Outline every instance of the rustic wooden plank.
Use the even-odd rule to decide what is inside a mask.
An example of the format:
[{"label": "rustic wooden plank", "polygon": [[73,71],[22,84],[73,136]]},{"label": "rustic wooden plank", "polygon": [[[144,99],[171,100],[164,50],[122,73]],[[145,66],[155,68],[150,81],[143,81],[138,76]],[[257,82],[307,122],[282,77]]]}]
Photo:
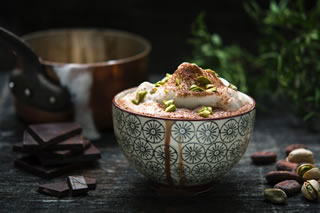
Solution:
[{"label": "rustic wooden plank", "polygon": [[216,182],[212,191],[195,197],[168,197],[160,196],[151,188],[151,183],[130,166],[118,147],[111,129],[104,133],[103,138],[94,143],[102,152],[102,159],[90,169],[78,170],[53,180],[60,181],[70,175],[81,175],[97,178],[97,189],[89,192],[89,196],[81,197],[71,197],[60,199],[43,195],[36,192],[38,184],[47,183],[48,181],[19,170],[13,167],[13,161],[19,155],[11,152],[11,145],[21,140],[24,128],[24,124],[15,116],[11,97],[6,87],[7,75],[0,73],[0,164],[0,200],[1,212],[99,212],[103,211],[110,212],[320,212],[319,204],[306,201],[301,194],[290,198],[287,205],[281,206],[271,204],[264,201],[263,190],[269,187],[264,177],[266,173],[275,169],[275,165],[260,166],[252,165],[250,158],[250,154],[255,151],[277,151],[279,160],[285,157],[284,148],[288,145],[294,143],[305,143],[315,154],[316,160],[320,163],[320,134],[311,133],[305,130],[291,128],[287,117],[274,115],[270,116],[262,116],[258,115],[253,137],[243,158],[229,173]]}]

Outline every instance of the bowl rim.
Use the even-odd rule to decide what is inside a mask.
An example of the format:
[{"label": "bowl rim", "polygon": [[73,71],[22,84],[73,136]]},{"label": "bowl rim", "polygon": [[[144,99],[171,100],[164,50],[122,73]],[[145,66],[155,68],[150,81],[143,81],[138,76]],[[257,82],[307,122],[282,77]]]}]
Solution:
[{"label": "bowl rim", "polygon": [[242,94],[244,94],[250,98],[253,102],[253,106],[250,110],[234,115],[216,118],[208,118],[194,119],[176,118],[169,118],[153,116],[149,115],[145,115],[140,113],[130,111],[122,108],[117,104],[115,100],[117,96],[121,94],[137,88],[138,87],[134,87],[127,89],[120,92],[115,95],[112,100],[112,104],[117,108],[122,111],[139,116],[149,118],[162,120],[181,121],[211,121],[220,120],[238,117],[251,112],[255,110],[256,108],[256,103],[254,99],[250,96],[244,93]]},{"label": "bowl rim", "polygon": [[65,33],[74,32],[78,31],[81,32],[98,32],[106,34],[111,34],[122,37],[130,38],[136,40],[136,42],[140,42],[144,47],[142,51],[137,54],[124,58],[118,59],[99,62],[89,63],[76,63],[60,62],[41,59],[40,55],[39,57],[41,63],[48,66],[53,66],[74,65],[86,67],[90,66],[91,67],[99,67],[109,65],[115,65],[122,64],[138,60],[147,56],[150,54],[152,47],[151,43],[145,38],[139,35],[127,31],[105,28],[58,28],[54,29],[38,31],[24,35],[23,34],[22,38],[27,44],[29,39],[35,39],[43,37],[48,37]]}]

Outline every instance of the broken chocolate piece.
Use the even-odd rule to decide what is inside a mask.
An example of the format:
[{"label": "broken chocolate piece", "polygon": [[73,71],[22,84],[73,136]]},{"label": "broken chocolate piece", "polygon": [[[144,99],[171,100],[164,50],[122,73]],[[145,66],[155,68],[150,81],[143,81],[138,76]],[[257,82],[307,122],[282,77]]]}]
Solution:
[{"label": "broken chocolate piece", "polygon": [[21,143],[15,143],[17,144],[13,144],[12,147],[12,151],[15,152],[23,152],[23,144]]},{"label": "broken chocolate piece", "polygon": [[72,154],[66,155],[62,158],[49,157],[44,155],[39,155],[38,158],[42,165],[60,165],[72,163],[78,163],[91,162],[101,158],[101,154],[99,150],[92,144],[90,144],[90,145],[84,152],[76,154]]},{"label": "broken chocolate piece", "polygon": [[24,132],[23,149],[25,149],[27,151],[31,151],[46,150],[44,151],[51,150],[59,150],[74,149],[78,149],[83,150],[85,146],[85,140],[82,135],[78,135],[71,137],[56,144],[49,146],[43,146],[43,144],[39,144],[30,134],[30,133],[26,131]]},{"label": "broken chocolate piece", "polygon": [[39,185],[38,190],[38,192],[55,196],[60,198],[68,196],[69,192],[69,187],[67,183],[65,182],[54,182],[56,183],[51,183]]},{"label": "broken chocolate piece", "polygon": [[42,124],[28,125],[27,130],[38,143],[43,147],[49,146],[58,143],[71,137],[80,134],[82,130],[80,126],[78,124],[74,123],[50,123],[46,124]]},{"label": "broken chocolate piece", "polygon": [[14,161],[14,166],[18,168],[22,169],[35,175],[45,178],[52,178],[63,174],[71,171],[72,170],[86,166],[86,164],[82,163],[78,163],[68,164],[61,166],[45,166],[41,165],[37,158],[33,156],[27,156],[21,158]]},{"label": "broken chocolate piece", "polygon": [[90,191],[91,190],[95,190],[96,188],[97,182],[95,178],[92,178],[84,177],[85,179],[85,181]]},{"label": "broken chocolate piece", "polygon": [[85,194],[87,193],[89,189],[87,184],[86,183],[85,178],[82,176],[70,176],[67,178],[67,182],[70,188],[71,195],[74,196]]}]

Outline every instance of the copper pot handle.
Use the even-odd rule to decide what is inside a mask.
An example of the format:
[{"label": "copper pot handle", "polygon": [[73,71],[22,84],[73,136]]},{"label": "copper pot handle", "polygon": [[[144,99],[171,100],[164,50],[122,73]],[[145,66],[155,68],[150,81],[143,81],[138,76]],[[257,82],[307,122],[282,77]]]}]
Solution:
[{"label": "copper pot handle", "polygon": [[69,91],[51,80],[45,73],[39,57],[24,41],[14,34],[5,29],[0,27],[0,45],[4,46],[13,52],[17,57],[17,66],[10,76],[9,85],[13,94],[20,102],[45,111],[50,111],[54,112],[63,110],[71,106],[71,100]]}]

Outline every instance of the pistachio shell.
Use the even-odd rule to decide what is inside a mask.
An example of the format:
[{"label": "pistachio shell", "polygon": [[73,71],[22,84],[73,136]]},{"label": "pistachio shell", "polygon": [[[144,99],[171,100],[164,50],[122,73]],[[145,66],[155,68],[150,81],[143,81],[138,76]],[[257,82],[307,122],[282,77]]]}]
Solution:
[{"label": "pistachio shell", "polygon": [[301,190],[305,198],[309,200],[318,200],[320,196],[320,183],[315,180],[309,180],[304,182],[301,188]]},{"label": "pistachio shell", "polygon": [[301,177],[303,176],[305,172],[313,168],[314,168],[316,167],[312,164],[308,163],[304,163],[300,165],[296,168],[296,174],[297,174]]},{"label": "pistachio shell", "polygon": [[287,195],[286,194],[283,190],[275,188],[264,189],[264,195],[265,199],[273,203],[278,204],[282,204],[286,203],[287,199]]},{"label": "pistachio shell", "polygon": [[302,148],[298,149],[296,149],[290,152],[287,158],[287,159],[289,162],[300,163],[309,163],[314,164],[314,158],[313,153],[309,150]]},{"label": "pistachio shell", "polygon": [[320,172],[319,168],[313,168],[305,172],[303,176],[302,176],[304,180],[309,180],[313,179],[316,180],[320,180]]}]

